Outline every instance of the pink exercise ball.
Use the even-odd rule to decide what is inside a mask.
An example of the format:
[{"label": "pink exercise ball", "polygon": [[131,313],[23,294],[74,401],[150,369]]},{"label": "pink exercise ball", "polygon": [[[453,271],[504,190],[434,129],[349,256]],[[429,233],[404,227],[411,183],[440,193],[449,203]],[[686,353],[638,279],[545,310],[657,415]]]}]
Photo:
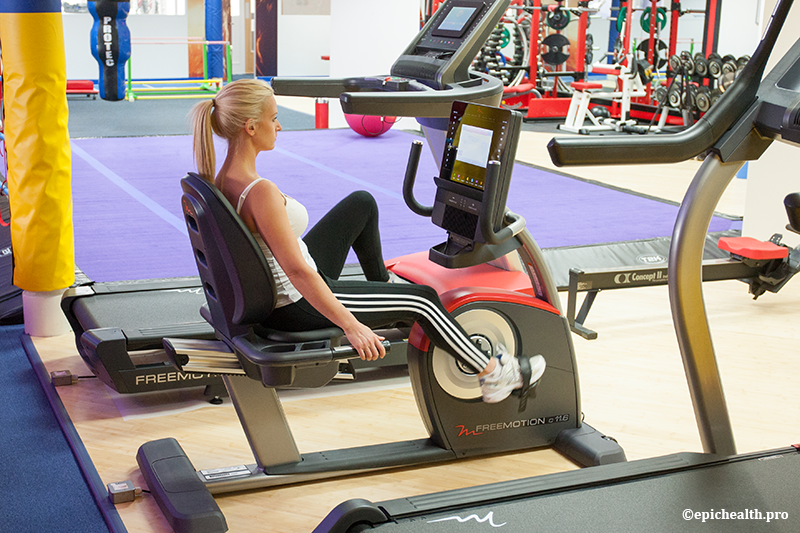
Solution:
[{"label": "pink exercise ball", "polygon": [[381,135],[390,129],[397,120],[397,117],[389,117],[362,115],[345,114],[345,119],[352,130],[366,137],[375,137]]}]

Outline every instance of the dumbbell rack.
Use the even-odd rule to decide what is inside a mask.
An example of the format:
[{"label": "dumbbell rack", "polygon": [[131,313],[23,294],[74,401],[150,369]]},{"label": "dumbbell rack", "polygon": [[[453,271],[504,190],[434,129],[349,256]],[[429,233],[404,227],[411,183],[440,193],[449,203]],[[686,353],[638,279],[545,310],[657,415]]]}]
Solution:
[{"label": "dumbbell rack", "polygon": [[[528,71],[528,76],[524,83],[516,87],[511,87],[506,93],[506,104],[519,104],[521,108],[527,110],[526,119],[545,118],[559,118],[567,115],[571,98],[559,93],[558,78],[567,76],[578,80],[584,80],[586,76],[586,61],[588,48],[592,43],[587,43],[586,38],[590,14],[597,10],[588,7],[588,2],[577,2],[577,6],[569,6],[567,2],[560,2],[546,6],[542,5],[542,0],[532,0],[532,6],[524,6],[522,0],[513,0],[511,8],[530,13],[529,63],[523,67]],[[570,13],[579,13],[577,35],[573,51],[572,44],[563,33],[570,21]],[[559,66],[565,65],[569,57],[576,57],[574,71],[557,70]],[[545,82],[545,78],[553,78],[552,86]],[[545,36],[545,26],[552,30]],[[553,69],[548,71],[546,65]],[[565,48],[570,47],[569,53]]]}]

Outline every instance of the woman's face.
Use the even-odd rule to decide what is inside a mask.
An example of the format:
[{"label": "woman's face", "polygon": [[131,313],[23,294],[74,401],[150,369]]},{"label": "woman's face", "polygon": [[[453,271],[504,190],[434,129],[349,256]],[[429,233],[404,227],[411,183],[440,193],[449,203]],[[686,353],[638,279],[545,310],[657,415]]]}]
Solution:
[{"label": "woman's face", "polygon": [[282,129],[277,117],[277,104],[274,96],[269,96],[266,104],[264,113],[260,119],[254,126],[254,130],[253,139],[257,144],[260,150],[273,150],[278,132]]}]

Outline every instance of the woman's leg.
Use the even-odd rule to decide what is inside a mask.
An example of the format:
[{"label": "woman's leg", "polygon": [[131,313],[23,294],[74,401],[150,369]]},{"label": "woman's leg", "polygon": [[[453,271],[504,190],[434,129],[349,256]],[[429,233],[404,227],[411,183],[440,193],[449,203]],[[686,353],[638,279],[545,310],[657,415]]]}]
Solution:
[{"label": "woman's leg", "polygon": [[428,286],[409,284],[392,284],[351,281],[330,281],[330,287],[337,299],[363,323],[373,329],[397,322],[418,323],[434,345],[440,347],[477,372],[482,372],[490,362],[493,354],[485,354],[470,340],[468,335],[443,306],[435,290]]},{"label": "woman's leg", "polygon": [[316,263],[319,270],[331,279],[338,280],[351,247],[355,252],[366,278],[371,281],[386,281],[390,278],[384,264],[381,247],[378,219],[378,208],[373,197],[367,191],[358,191],[349,195],[330,210],[307,234],[303,239]]},{"label": "woman's leg", "polygon": [[[487,354],[478,349],[461,327],[445,309],[435,291],[430,287],[423,285],[327,280],[330,288],[339,301],[363,323],[373,329],[399,322],[417,322],[434,345],[445,350],[451,355],[479,373],[481,388],[484,401],[492,403],[504,400],[513,390],[522,388],[526,381],[529,387],[539,380],[547,366],[544,359],[540,354],[529,359],[529,371],[523,374],[517,357],[506,352],[504,347],[498,345],[496,354]],[[276,309],[266,325],[278,329],[293,331],[329,327],[334,325],[303,299],[289,306]]]}]

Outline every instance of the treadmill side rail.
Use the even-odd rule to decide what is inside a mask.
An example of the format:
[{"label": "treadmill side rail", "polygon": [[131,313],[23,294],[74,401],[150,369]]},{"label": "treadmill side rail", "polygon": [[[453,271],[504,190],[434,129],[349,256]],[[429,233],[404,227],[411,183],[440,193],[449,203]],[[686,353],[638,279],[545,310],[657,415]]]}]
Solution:
[{"label": "treadmill side rail", "polygon": [[363,524],[371,526],[387,522],[389,519],[380,508],[368,500],[362,499],[350,499],[336,506],[314,530],[313,533],[345,533],[352,530],[353,527],[358,524]]}]

